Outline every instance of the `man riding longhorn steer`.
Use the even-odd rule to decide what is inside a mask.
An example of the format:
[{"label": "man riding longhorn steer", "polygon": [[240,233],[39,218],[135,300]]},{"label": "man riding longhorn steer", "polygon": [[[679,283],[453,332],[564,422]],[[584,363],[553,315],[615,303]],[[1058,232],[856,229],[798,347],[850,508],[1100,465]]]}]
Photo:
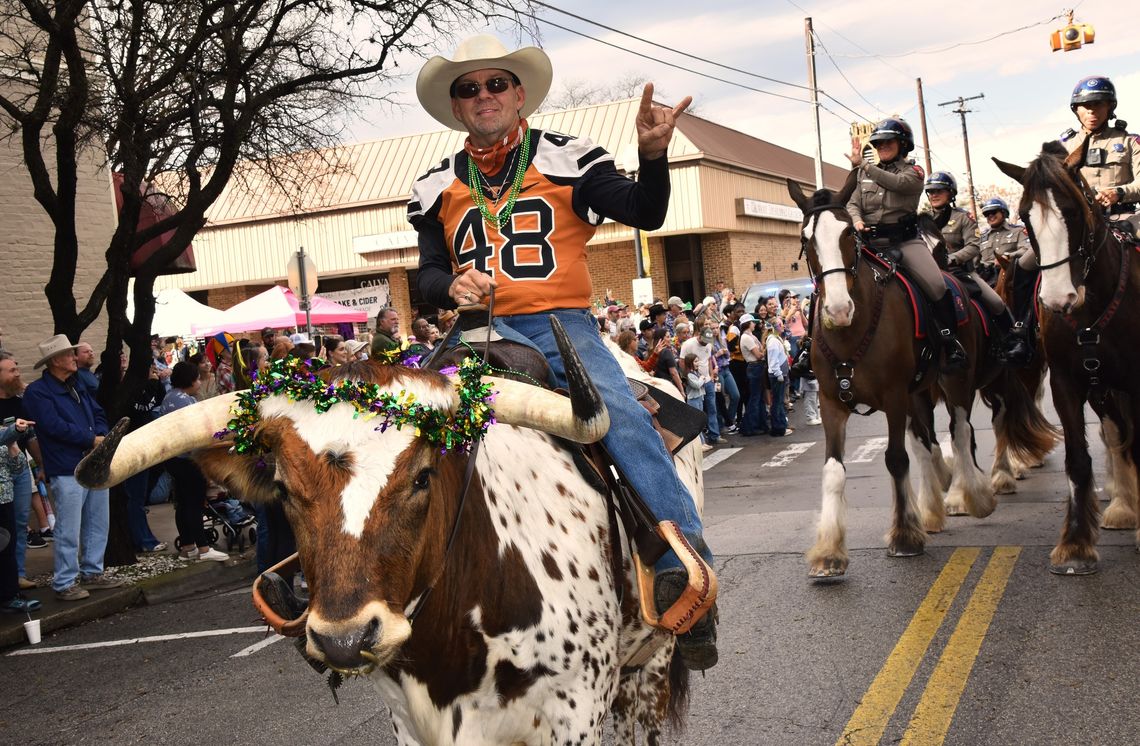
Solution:
[{"label": "man riding longhorn steer", "polygon": [[[530,128],[526,119],[543,101],[552,80],[551,62],[543,51],[532,46],[509,53],[493,36],[476,35],[461,42],[452,61],[438,56],[426,62],[417,80],[417,96],[428,113],[445,126],[469,133],[463,149],[416,180],[407,214],[417,232],[420,252],[418,286],[425,300],[443,309],[476,303],[495,290],[493,327],[502,337],[539,350],[548,360],[557,386],[566,386],[564,368],[547,319],[552,314],[562,322],[616,423],[602,442],[632,488],[637,491],[659,519],[674,520],[692,545],[710,565],[713,558],[703,539],[699,515],[646,411],[635,401],[621,367],[603,343],[590,310],[591,289],[586,244],[605,217],[643,229],[655,229],[664,222],[669,194],[667,151],[677,117],[690,105],[690,96],[671,109],[652,104],[653,85],[646,85],[635,122],[638,136],[640,182],[633,182],[616,171],[611,154],[588,140]],[[677,640],[687,667],[702,670],[716,664],[715,627],[710,614]],[[688,577],[678,557],[670,551],[656,564],[655,602],[660,612],[673,606],[687,588]]]}]

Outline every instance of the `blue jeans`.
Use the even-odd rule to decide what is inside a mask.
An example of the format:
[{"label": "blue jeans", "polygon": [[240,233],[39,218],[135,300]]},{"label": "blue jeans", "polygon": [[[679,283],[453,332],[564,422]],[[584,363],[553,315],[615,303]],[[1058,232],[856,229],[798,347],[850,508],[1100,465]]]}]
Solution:
[{"label": "blue jeans", "polygon": [[32,485],[29,470],[26,466],[11,476],[13,491],[13,503],[15,526],[14,534],[12,538],[15,549],[15,559],[18,577],[25,577],[25,562],[27,546],[27,531],[31,505]]},{"label": "blue jeans", "polygon": [[100,575],[103,571],[103,563],[109,528],[109,498],[107,489],[89,489],[84,487],[72,476],[53,476],[50,481],[55,501],[56,523],[54,549],[54,575],[52,586],[55,591],[65,590],[76,582],[81,572],[83,576]]},{"label": "blue jeans", "polygon": [[733,375],[727,366],[720,369],[718,373],[722,388],[722,392],[727,398],[726,410],[728,419],[724,424],[728,425],[739,424],[734,422],[741,396],[737,383]]},{"label": "blue jeans", "polygon": [[[505,338],[537,349],[546,357],[554,377],[553,385],[567,386],[563,364],[547,316],[554,315],[560,321],[608,409],[612,425],[602,442],[634,489],[638,492],[658,519],[675,521],[683,533],[711,565],[712,557],[703,539],[703,528],[692,497],[678,477],[672,458],[653,426],[649,414],[634,398],[623,370],[601,339],[596,321],[587,309],[561,309],[537,314],[495,317],[494,329]],[[710,423],[716,423],[716,413],[712,383],[706,386],[705,411],[710,413]],[[657,570],[680,567],[680,562],[671,551],[656,564]]]},{"label": "blue jeans", "polygon": [[707,418],[707,431],[711,440],[715,441],[720,438],[719,420],[716,403],[717,395],[715,382],[709,380],[704,387],[705,391],[704,395],[703,408]]},{"label": "blue jeans", "polygon": [[784,400],[784,394],[787,383],[786,378],[779,380],[773,377],[770,379],[771,393],[771,408],[770,415],[771,419],[770,432],[771,436],[783,436],[787,428],[787,419]]},{"label": "blue jeans", "polygon": [[766,362],[760,361],[747,363],[747,376],[749,384],[749,398],[746,405],[744,426],[742,429],[745,434],[754,434],[768,431],[769,427],[767,409],[764,401],[766,368]]},{"label": "blue jeans", "polygon": [[149,483],[149,470],[133,476],[124,481],[123,487],[127,497],[127,519],[132,541],[136,550],[149,551],[160,543],[149,527],[146,511],[147,488]]}]

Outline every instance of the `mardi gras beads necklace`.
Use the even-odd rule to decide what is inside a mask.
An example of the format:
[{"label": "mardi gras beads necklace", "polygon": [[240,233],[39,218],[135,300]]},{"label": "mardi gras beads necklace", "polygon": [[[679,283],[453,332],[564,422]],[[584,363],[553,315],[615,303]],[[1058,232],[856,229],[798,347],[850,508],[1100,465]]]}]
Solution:
[{"label": "mardi gras beads necklace", "polygon": [[492,212],[483,193],[481,182],[482,178],[477,166],[472,158],[468,158],[468,181],[471,198],[488,224],[500,230],[506,225],[509,220],[522,186],[526,170],[526,162],[529,154],[530,144],[530,127],[524,132],[521,144],[516,152],[516,159],[514,165],[514,176],[507,198],[506,203],[497,214]]}]

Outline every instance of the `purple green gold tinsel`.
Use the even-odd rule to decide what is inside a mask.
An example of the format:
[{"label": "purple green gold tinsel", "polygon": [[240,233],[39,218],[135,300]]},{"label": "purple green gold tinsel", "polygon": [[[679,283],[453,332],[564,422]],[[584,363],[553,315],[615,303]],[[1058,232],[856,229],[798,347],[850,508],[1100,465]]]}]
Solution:
[{"label": "purple green gold tinsel", "polygon": [[347,403],[355,409],[354,418],[378,419],[377,430],[384,431],[390,428],[414,427],[416,435],[440,447],[441,451],[466,451],[485,434],[487,427],[494,422],[491,386],[481,379],[488,371],[483,363],[471,357],[457,366],[440,371],[443,375],[459,374],[457,386],[458,406],[453,414],[421,404],[409,391],[382,391],[378,384],[343,379],[331,384],[321,381],[317,373],[326,365],[321,359],[287,359],[274,361],[266,371],[254,380],[252,388],[239,393],[226,429],[214,434],[219,439],[232,438],[234,451],[240,454],[261,454],[267,450],[255,435],[259,419],[258,402],[269,397],[282,395],[293,401],[312,401],[317,413],[326,413],[334,404]]}]

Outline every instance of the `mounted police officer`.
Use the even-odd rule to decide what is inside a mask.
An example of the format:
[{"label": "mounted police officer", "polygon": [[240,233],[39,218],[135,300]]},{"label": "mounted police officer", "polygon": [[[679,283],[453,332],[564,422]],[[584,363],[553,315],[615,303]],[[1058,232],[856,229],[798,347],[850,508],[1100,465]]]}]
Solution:
[{"label": "mounted police officer", "polygon": [[859,169],[859,183],[846,206],[857,230],[863,233],[865,241],[875,250],[895,252],[901,264],[931,301],[943,345],[945,370],[963,370],[968,364],[967,354],[956,336],[957,321],[954,305],[939,268],[926,244],[918,235],[917,209],[923,189],[924,171],[906,156],[915,148],[912,128],[901,119],[889,118],[877,123],[868,139],[879,157],[879,164],[864,162],[861,143],[857,137],[852,139],[852,151],[848,156],[852,166]]},{"label": "mounted police officer", "polygon": [[1031,247],[1024,226],[1009,221],[1010,210],[1008,204],[1002,198],[996,197],[988,200],[983,204],[981,212],[989,227],[983,232],[980,240],[981,252],[979,259],[983,267],[995,267],[998,256],[1005,256],[1015,260],[1026,253],[1031,253]]},{"label": "mounted police officer", "polygon": [[976,264],[981,253],[977,224],[967,211],[956,206],[957,184],[953,175],[942,170],[931,174],[923,184],[931,207],[931,216],[946,246],[948,269],[968,283],[972,283],[977,289],[978,298],[1001,334],[998,358],[1009,365],[1026,366],[1031,358],[1031,350],[1022,336],[1011,334],[1014,324],[1009,309],[988,283],[981,279],[976,270]]},{"label": "mounted police officer", "polygon": [[[1096,194],[1096,199],[1107,211],[1111,219],[1126,220],[1131,224],[1133,233],[1140,233],[1140,215],[1136,214],[1137,204],[1140,200],[1140,137],[1127,132],[1127,123],[1116,117],[1117,98],[1115,88],[1108,77],[1090,76],[1078,82],[1072,93],[1070,105],[1081,126],[1080,132],[1069,129],[1059,139],[1070,153],[1076,150],[1088,139],[1088,152],[1080,172]],[[1109,121],[1114,119],[1114,126],[1108,126]]]},{"label": "mounted police officer", "polygon": [[1013,291],[1013,313],[1015,321],[1013,333],[1025,341],[1026,346],[1031,350],[1036,346],[1033,336],[1036,325],[1032,312],[1032,297],[1039,271],[1036,256],[1033,252],[1025,229],[1021,224],[1009,222],[1009,206],[1003,199],[994,197],[983,204],[982,213],[990,227],[982,237],[982,258],[989,256],[995,263],[998,256],[1008,257]]}]

